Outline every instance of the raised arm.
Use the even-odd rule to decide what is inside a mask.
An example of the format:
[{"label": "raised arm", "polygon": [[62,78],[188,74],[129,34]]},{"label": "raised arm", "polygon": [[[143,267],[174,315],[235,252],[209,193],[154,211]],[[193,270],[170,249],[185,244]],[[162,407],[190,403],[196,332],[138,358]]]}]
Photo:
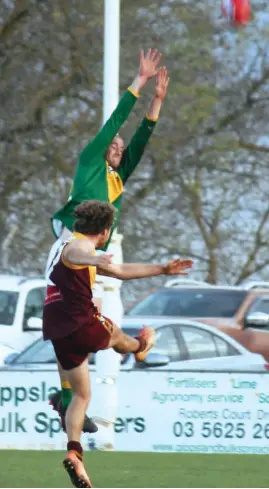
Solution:
[{"label": "raised arm", "polygon": [[112,277],[117,278],[121,280],[125,280],[143,278],[156,276],[161,275],[188,275],[186,269],[191,268],[193,264],[193,260],[183,260],[177,259],[171,261],[164,265],[160,264],[120,264],[122,265],[114,264],[109,264],[106,266],[98,266],[97,271],[99,275],[103,275]]},{"label": "raised arm", "polygon": [[170,79],[169,79],[166,67],[162,67],[159,71],[156,79],[155,94],[151,103],[147,116],[149,120],[157,121],[158,120],[161,108],[163,102],[166,97],[168,87]]},{"label": "raised arm", "polygon": [[121,127],[128,117],[138,97],[141,90],[151,78],[157,74],[158,70],[158,65],[162,56],[157,49],[149,49],[145,56],[142,49],[140,53],[140,64],[138,73],[134,80],[121,99],[117,107],[97,135],[86,147],[82,152],[80,156],[80,163],[86,165],[90,164],[93,158],[100,153],[104,153]]},{"label": "raised arm", "polygon": [[159,71],[157,76],[154,96],[145,119],[143,120],[128,146],[124,152],[118,171],[124,183],[127,180],[134,170],[139,162],[144,152],[145,148],[157,122],[160,112],[162,104],[166,96],[169,82],[169,78],[165,67],[162,67]]}]

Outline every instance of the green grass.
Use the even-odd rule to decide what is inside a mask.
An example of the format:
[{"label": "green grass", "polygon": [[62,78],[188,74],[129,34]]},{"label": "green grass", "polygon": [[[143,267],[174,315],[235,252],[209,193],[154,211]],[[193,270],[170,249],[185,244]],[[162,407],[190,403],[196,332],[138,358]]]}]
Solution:
[{"label": "green grass", "polygon": [[[267,464],[267,457],[262,455],[220,455],[172,454],[103,452],[85,452],[85,464],[89,472],[95,487],[141,487],[145,488],[158,487],[203,487],[207,488],[216,487],[268,487],[269,479]],[[1,450],[1,462],[0,487],[42,487],[54,488],[65,487],[72,487],[68,477],[61,464],[65,452],[53,451],[17,451]]]}]

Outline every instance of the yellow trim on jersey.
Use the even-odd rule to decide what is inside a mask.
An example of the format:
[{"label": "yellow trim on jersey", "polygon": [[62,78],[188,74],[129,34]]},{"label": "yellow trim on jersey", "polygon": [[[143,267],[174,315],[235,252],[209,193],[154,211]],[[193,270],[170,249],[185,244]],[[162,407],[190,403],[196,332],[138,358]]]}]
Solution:
[{"label": "yellow trim on jersey", "polygon": [[[74,265],[70,263],[64,258],[63,254],[64,248],[63,249],[61,259],[63,263],[66,267],[71,269],[76,270],[84,269],[88,267],[88,265]],[[65,244],[68,244],[76,240],[77,239],[88,239],[83,234],[75,232],[74,231],[68,240],[68,243]]]},{"label": "yellow trim on jersey", "polygon": [[139,98],[139,93],[131,88],[130,86],[128,89],[129,92],[133,94],[136,98]]},{"label": "yellow trim on jersey", "polygon": [[113,321],[108,321],[107,318],[106,318],[100,314],[96,314],[94,317],[98,319],[102,324],[106,330],[107,330],[110,335],[112,335],[114,327],[114,325]]},{"label": "yellow trim on jersey", "polygon": [[[63,264],[68,268],[75,270],[79,270],[88,268],[89,274],[90,287],[92,288],[95,282],[96,274],[96,267],[92,266],[84,265],[75,265],[71,264],[66,260],[64,258],[62,252],[61,259]],[[87,239],[87,237],[81,233],[77,232],[73,232],[68,242],[70,243],[76,240],[77,239]],[[96,254],[96,253],[97,252],[93,253]]]},{"label": "yellow trim on jersey", "polygon": [[154,118],[152,117],[148,114],[146,114],[146,118],[151,121],[153,122],[157,122],[159,118],[159,117]]},{"label": "yellow trim on jersey", "polygon": [[75,240],[76,239],[87,239],[87,238],[84,234],[74,231],[72,233],[73,239],[72,238],[71,236],[70,239]]},{"label": "yellow trim on jersey", "polygon": [[96,267],[90,266],[87,268],[89,269],[89,273],[90,287],[92,288],[94,285],[96,277]]},{"label": "yellow trim on jersey", "polygon": [[116,201],[117,199],[123,192],[124,186],[123,188],[123,183],[119,174],[115,171],[113,171],[109,172],[109,167],[108,162],[106,162],[107,168],[107,174],[108,194],[109,202],[112,203]]}]

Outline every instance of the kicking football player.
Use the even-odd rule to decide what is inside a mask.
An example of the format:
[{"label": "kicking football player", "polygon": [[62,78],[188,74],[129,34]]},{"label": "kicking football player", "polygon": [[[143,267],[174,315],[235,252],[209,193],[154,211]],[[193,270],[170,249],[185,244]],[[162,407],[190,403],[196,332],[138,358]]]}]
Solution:
[{"label": "kicking football player", "polygon": [[97,201],[85,201],[74,209],[74,232],[68,240],[61,245],[48,270],[48,285],[43,314],[43,335],[45,340],[51,340],[58,360],[72,389],[72,400],[67,409],[65,418],[68,441],[67,446],[68,452],[63,463],[75,487],[93,487],[83,464],[83,450],[80,442],[86,412],[90,399],[90,384],[88,358],[90,353],[110,348],[121,354],[134,353],[137,361],[143,361],[154,343],[155,333],[153,329],[148,327],[143,328],[137,338],[126,335],[109,319],[100,315],[92,300],[92,288],[94,284],[96,272],[101,275],[110,276],[124,280],[162,275],[187,274],[186,270],[192,266],[192,261],[176,259],[164,265],[158,264],[127,264],[117,265],[112,263],[112,256],[105,253],[96,257],[96,249],[105,247],[113,225],[116,209],[109,203]]}]

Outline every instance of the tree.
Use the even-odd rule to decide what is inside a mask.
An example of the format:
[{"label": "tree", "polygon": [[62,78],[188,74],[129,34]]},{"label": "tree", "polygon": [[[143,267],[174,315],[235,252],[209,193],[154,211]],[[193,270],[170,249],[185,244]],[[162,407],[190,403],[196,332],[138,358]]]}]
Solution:
[{"label": "tree", "polygon": [[[124,233],[124,252],[126,260],[165,259],[178,253],[195,258],[194,276],[213,282],[239,283],[252,276],[268,277],[268,183],[268,87],[269,75],[268,52],[268,29],[260,4],[254,5],[254,20],[245,31],[233,31],[219,20],[219,10],[214,1],[176,0],[152,2],[123,0],[121,16],[121,91],[125,89],[135,73],[140,45],[161,47],[165,62],[171,74],[169,94],[145,157],[127,186],[120,226]],[[103,4],[97,1],[75,0],[71,3],[63,1],[20,0],[0,5],[1,29],[1,68],[0,89],[3,101],[0,117],[0,150],[2,177],[1,181],[0,242],[2,249],[2,267],[12,271],[42,273],[47,252],[53,239],[49,224],[50,215],[67,199],[79,152],[100,126],[102,113]],[[127,142],[143,114],[152,89],[151,85],[138,103],[130,122],[123,128],[123,135]],[[143,290],[161,282],[157,280],[125,285],[126,296],[134,297]]]}]

